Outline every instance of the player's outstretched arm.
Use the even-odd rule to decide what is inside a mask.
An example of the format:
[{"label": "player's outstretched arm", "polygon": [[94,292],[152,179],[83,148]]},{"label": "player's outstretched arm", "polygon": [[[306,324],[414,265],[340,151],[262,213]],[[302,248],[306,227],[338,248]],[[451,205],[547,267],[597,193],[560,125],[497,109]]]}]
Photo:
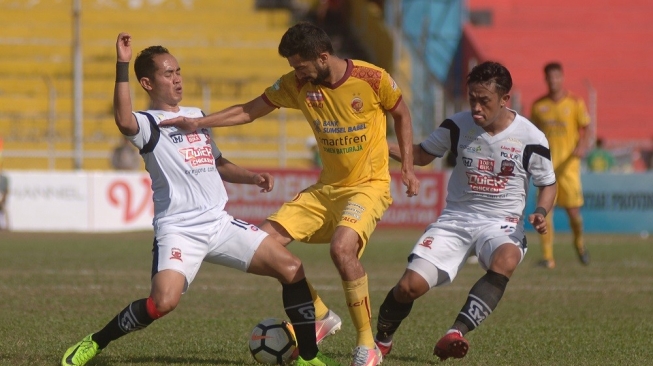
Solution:
[{"label": "player's outstretched arm", "polygon": [[420,183],[414,173],[413,164],[413,147],[412,122],[410,113],[405,101],[401,100],[398,106],[391,113],[395,122],[395,131],[397,135],[399,152],[401,157],[402,167],[402,178],[403,184],[407,187],[406,194],[410,197],[418,195]]},{"label": "player's outstretched arm", "polygon": [[546,223],[545,217],[553,208],[557,190],[557,182],[552,185],[543,187],[540,187],[537,201],[536,208],[533,213],[528,216],[529,221],[537,232],[544,235],[548,229]]},{"label": "player's outstretched arm", "polygon": [[129,63],[132,57],[131,42],[131,36],[127,33],[123,32],[118,35],[116,46],[117,57],[116,70],[116,78],[114,90],[114,117],[116,125],[122,134],[127,135],[135,135],[138,131],[138,125],[136,120],[132,113],[132,106],[128,80],[129,72]]},{"label": "player's outstretched arm", "polygon": [[275,107],[271,106],[264,101],[262,97],[258,97],[244,104],[239,104],[228,107],[220,111],[210,114],[206,116],[197,118],[178,117],[160,122],[160,127],[165,127],[174,126],[180,129],[188,131],[194,131],[199,128],[222,127],[238,125],[244,124],[252,122],[256,119],[266,115],[273,111]]},{"label": "player's outstretched arm", "polygon": [[230,183],[245,184],[251,184],[256,185],[261,188],[261,192],[271,192],[274,186],[274,179],[272,175],[268,173],[255,173],[234,164],[222,156],[216,159],[216,166],[223,180]]}]

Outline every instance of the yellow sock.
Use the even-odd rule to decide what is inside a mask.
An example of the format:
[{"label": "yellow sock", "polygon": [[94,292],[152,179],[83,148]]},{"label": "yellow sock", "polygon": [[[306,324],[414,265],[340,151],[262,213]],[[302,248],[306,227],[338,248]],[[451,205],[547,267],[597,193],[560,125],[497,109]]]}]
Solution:
[{"label": "yellow sock", "polygon": [[578,252],[582,254],[584,252],[583,229],[583,220],[581,216],[579,216],[574,218],[574,217],[570,218],[570,224],[574,237],[574,244]]},{"label": "yellow sock", "polygon": [[314,303],[316,320],[319,320],[325,317],[328,311],[328,309],[321,299],[317,293],[317,292],[313,287],[310,281],[306,280]]},{"label": "yellow sock", "polygon": [[369,298],[368,283],[367,274],[362,277],[353,281],[342,281],[342,285],[345,293],[345,297],[350,315],[357,331],[357,345],[363,345],[370,348],[374,347],[374,341],[371,326],[371,310]]},{"label": "yellow sock", "polygon": [[553,212],[550,212],[546,218],[547,228],[547,233],[541,235],[542,256],[544,260],[553,261],[553,241],[554,235],[553,216]]}]

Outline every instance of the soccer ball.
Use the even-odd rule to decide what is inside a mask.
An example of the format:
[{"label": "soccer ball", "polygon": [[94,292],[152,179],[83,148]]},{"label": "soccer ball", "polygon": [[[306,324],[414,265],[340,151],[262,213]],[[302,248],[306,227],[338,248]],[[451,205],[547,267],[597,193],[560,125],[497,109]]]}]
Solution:
[{"label": "soccer ball", "polygon": [[249,341],[249,349],[255,360],[262,364],[277,365],[283,365],[292,360],[296,359],[298,354],[296,338],[291,324],[287,321],[275,318],[267,318],[258,323],[252,331]]}]

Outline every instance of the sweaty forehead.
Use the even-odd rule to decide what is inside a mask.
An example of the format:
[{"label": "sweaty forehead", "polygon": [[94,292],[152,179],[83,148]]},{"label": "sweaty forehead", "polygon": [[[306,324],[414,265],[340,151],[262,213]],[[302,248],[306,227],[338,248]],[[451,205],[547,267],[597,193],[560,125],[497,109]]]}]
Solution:
[{"label": "sweaty forehead", "polygon": [[170,70],[178,70],[179,66],[176,59],[172,55],[168,54],[161,54],[154,57],[154,61],[156,66],[157,66],[157,70],[167,71]]}]

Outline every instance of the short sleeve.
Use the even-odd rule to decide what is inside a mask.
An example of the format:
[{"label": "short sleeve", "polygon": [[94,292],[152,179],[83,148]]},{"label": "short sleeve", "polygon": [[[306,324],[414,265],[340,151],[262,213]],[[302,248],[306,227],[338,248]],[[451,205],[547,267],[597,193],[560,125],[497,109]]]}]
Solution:
[{"label": "short sleeve", "polygon": [[299,91],[298,84],[293,71],[281,77],[271,86],[266,89],[263,95],[264,99],[270,104],[276,107],[299,109],[298,97]]},{"label": "short sleeve", "polygon": [[385,110],[390,111],[394,110],[398,105],[402,97],[402,93],[401,90],[393,78],[384,70],[382,74],[381,80],[379,88],[379,94],[380,102],[382,106]]}]

